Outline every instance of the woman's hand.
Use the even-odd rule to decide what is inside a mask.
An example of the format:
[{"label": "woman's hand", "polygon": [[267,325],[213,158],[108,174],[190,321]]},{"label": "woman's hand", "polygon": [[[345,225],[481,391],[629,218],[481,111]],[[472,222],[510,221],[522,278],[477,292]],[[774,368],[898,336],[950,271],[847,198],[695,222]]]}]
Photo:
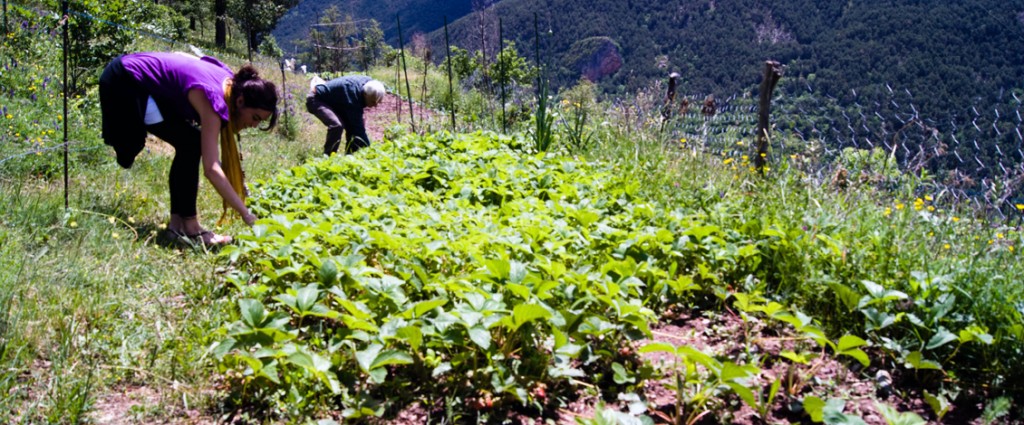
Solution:
[{"label": "woman's hand", "polygon": [[242,218],[245,223],[250,226],[252,226],[258,218],[258,217],[250,212],[249,212],[242,214]]}]

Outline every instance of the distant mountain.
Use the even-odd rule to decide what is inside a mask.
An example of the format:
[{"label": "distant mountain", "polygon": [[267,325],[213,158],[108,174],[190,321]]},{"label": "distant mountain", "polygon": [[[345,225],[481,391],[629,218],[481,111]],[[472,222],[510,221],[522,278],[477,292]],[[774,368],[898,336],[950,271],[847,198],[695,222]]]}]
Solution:
[{"label": "distant mountain", "polygon": [[375,18],[381,23],[389,40],[397,40],[394,16],[401,16],[404,35],[427,31],[435,52],[444,52],[443,17],[448,16],[451,43],[471,50],[486,49],[491,58],[498,44],[498,17],[503,24],[504,38],[516,41],[521,54],[534,60],[534,18],[542,34],[540,48],[556,85],[571,84],[584,75],[597,81],[607,92],[624,94],[673,72],[682,73],[682,92],[729,95],[757,88],[765,59],[778,60],[787,66],[785,82],[799,81],[814,91],[836,97],[842,105],[882,94],[894,86],[909,92],[922,115],[939,115],[994,103],[1014,89],[1024,89],[1024,0],[864,0],[852,1],[790,0],[503,0],[482,8],[486,2],[466,0],[437,2],[426,0],[304,0],[283,18],[274,32],[282,46],[291,46],[290,40],[303,37],[319,11],[333,4],[357,18]]},{"label": "distant mountain", "polygon": [[287,12],[280,20],[272,33],[286,52],[295,52],[295,40],[305,39],[308,35],[309,27],[318,21],[319,14],[332,6],[336,6],[343,17],[347,14],[356,19],[374,19],[379,22],[389,43],[398,46],[397,17],[400,18],[404,37],[407,41],[412,34],[421,33],[428,33],[442,27],[446,16],[450,22],[470,13],[472,0],[448,0],[441,2],[426,0],[301,0],[298,5]]}]

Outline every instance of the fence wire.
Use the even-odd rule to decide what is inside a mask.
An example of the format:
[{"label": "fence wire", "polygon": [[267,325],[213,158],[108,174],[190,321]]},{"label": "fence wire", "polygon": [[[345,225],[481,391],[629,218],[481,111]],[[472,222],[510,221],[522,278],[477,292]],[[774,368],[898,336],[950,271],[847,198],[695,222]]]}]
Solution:
[{"label": "fence wire", "polygon": [[[969,106],[941,123],[921,113],[913,101],[911,91],[886,83],[886,97],[875,99],[860,98],[849,108],[839,108],[832,97],[783,78],[772,102],[771,160],[778,162],[793,154],[813,156],[824,159],[809,174],[826,184],[844,164],[844,157],[855,151],[881,151],[902,173],[930,173],[929,187],[956,203],[965,203],[1003,219],[1022,214],[1018,205],[1024,204],[1024,123],[1022,115],[1024,97],[1014,92],[1002,96],[1004,103],[987,107]],[[630,102],[619,102],[615,108],[634,111],[632,125],[637,127],[653,121],[664,121],[669,140],[687,139],[697,142],[691,146],[713,155],[738,157],[751,151],[750,147],[756,137],[758,113],[756,98],[735,95],[719,99],[708,93],[691,93],[668,107],[670,118],[666,120],[666,107],[659,110],[645,105],[654,103],[639,96]],[[708,98],[714,102],[714,112],[709,114],[701,109]],[[663,85],[655,84],[647,96],[654,100]]]},{"label": "fence wire", "polygon": [[[841,165],[845,150],[880,150],[904,172],[943,172],[931,179],[929,184],[955,202],[969,204],[1003,218],[1019,213],[1014,207],[1024,203],[1024,122],[1021,111],[1024,96],[1016,92],[1000,93],[1000,103],[983,107],[971,104],[940,122],[922,113],[913,101],[913,93],[895,83],[884,82],[883,95],[867,96],[852,92],[853,103],[840,106],[835,94],[818,92],[807,82],[787,79],[784,75],[776,90],[772,104],[771,160],[779,161],[792,154],[814,155],[823,159],[810,174],[823,182],[827,182]],[[672,141],[684,138],[699,142],[699,148],[708,154],[735,156],[750,152],[757,128],[757,99],[737,94],[717,99],[712,93],[694,93],[678,96],[681,101],[671,105],[660,105],[658,101],[663,91],[659,81],[647,94],[651,102],[645,103],[641,94],[630,101],[619,101],[613,107],[626,111],[627,126],[640,127],[659,120]],[[201,52],[190,44],[147,31],[97,17],[87,12],[72,10],[73,19],[86,19],[166,43],[169,47],[188,46],[196,53]],[[0,164],[64,147],[63,143],[57,146],[26,151],[0,160]],[[710,113],[703,108],[709,99],[714,106]],[[73,4],[84,10],[84,3],[73,0]]]}]

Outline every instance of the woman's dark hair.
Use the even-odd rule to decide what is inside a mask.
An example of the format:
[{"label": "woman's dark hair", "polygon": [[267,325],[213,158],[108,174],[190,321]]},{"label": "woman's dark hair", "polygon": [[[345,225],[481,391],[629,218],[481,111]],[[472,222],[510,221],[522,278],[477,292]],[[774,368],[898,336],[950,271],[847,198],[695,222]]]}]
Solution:
[{"label": "woman's dark hair", "polygon": [[250,65],[244,65],[235,74],[232,81],[231,104],[235,106],[238,96],[244,97],[244,107],[261,109],[273,112],[267,127],[260,130],[268,131],[276,125],[279,113],[277,109],[278,95],[275,85],[270,81],[260,78],[258,71]]}]

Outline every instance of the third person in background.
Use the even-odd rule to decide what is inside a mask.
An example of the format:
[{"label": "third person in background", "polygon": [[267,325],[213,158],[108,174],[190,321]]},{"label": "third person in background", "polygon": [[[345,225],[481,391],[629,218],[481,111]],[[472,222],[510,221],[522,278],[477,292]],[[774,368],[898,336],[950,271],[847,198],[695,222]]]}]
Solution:
[{"label": "third person in background", "polygon": [[341,136],[344,131],[346,142],[343,152],[350,154],[371,144],[366,132],[364,118],[364,108],[377,106],[385,97],[385,89],[382,83],[367,76],[359,75],[349,75],[326,81],[316,76],[311,80],[309,92],[306,103],[307,110],[327,126],[327,134],[324,149],[325,156],[339,151]]}]

